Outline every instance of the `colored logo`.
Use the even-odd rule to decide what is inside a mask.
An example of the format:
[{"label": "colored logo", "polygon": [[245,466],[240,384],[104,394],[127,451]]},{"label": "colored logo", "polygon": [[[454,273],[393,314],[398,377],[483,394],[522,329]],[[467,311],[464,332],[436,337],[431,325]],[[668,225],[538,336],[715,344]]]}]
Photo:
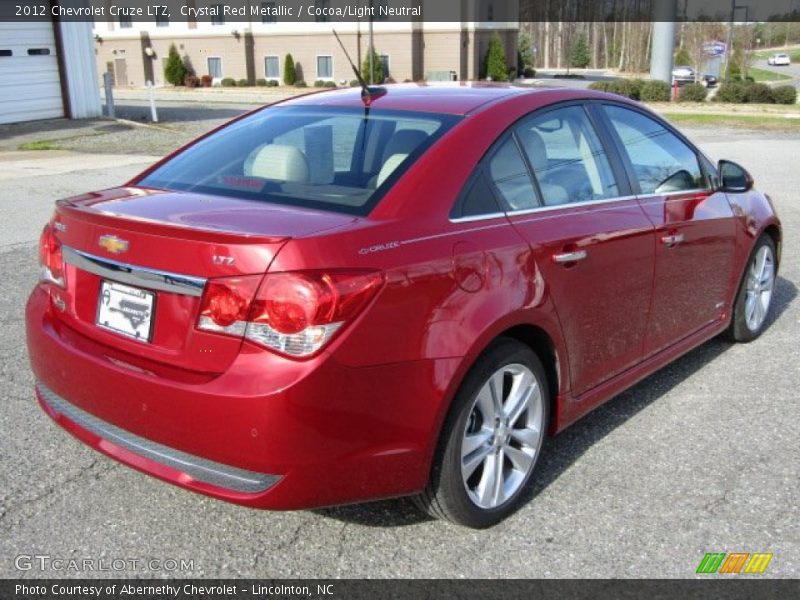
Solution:
[{"label": "colored logo", "polygon": [[104,235],[99,238],[99,245],[112,254],[118,254],[127,251],[130,243],[113,235]]},{"label": "colored logo", "polygon": [[751,574],[763,574],[773,557],[772,553],[706,553],[695,572],[699,574],[738,574],[742,573]]}]

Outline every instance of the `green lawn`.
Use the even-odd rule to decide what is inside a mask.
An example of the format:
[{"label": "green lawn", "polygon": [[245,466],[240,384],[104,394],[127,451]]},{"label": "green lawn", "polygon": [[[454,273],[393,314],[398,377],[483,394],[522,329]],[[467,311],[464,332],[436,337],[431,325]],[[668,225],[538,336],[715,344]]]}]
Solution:
[{"label": "green lawn", "polygon": [[19,146],[19,150],[55,150],[59,148],[53,141],[45,140],[37,140],[35,141],[27,142]]},{"label": "green lawn", "polygon": [[777,48],[773,49],[759,51],[753,54],[757,58],[766,60],[771,56],[775,54],[780,54],[784,53],[789,54],[790,58],[792,62],[800,62],[800,49],[784,50],[786,49]]},{"label": "green lawn", "polygon": [[670,121],[677,124],[714,126],[750,129],[761,129],[787,131],[800,131],[800,118],[790,118],[777,116],[708,114],[696,113],[664,112],[663,115]]},{"label": "green lawn", "polygon": [[747,71],[747,75],[753,78],[757,82],[764,82],[788,80],[793,78],[784,74],[758,68],[751,67]]}]

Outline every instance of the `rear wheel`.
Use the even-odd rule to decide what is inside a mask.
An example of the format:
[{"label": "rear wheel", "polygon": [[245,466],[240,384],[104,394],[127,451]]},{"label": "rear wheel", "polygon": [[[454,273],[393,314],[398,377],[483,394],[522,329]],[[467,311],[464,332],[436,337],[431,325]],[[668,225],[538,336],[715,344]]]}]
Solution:
[{"label": "rear wheel", "polygon": [[775,245],[771,237],[765,234],[757,242],[748,261],[745,272],[742,278],[735,305],[729,335],[732,340],[739,342],[749,342],[758,337],[763,331],[772,301],[777,270]]},{"label": "rear wheel", "polygon": [[488,527],[502,520],[516,509],[539,457],[548,422],[549,392],[543,367],[533,350],[514,340],[504,339],[495,343],[481,356],[468,374],[455,399],[442,433],[428,487],[415,501],[433,516],[474,528]]}]

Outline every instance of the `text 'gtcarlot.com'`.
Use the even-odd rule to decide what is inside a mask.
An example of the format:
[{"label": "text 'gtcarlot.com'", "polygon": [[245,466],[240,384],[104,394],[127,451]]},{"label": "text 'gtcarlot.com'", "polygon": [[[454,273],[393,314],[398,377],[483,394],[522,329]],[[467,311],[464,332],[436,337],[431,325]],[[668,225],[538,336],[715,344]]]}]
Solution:
[{"label": "text 'gtcarlot.com'", "polygon": [[72,558],[35,554],[33,555],[19,555],[15,557],[14,564],[15,568],[20,571],[48,571],[77,573],[82,572],[115,572],[138,571],[173,572],[190,572],[195,570],[195,564],[193,559],[153,558]]}]

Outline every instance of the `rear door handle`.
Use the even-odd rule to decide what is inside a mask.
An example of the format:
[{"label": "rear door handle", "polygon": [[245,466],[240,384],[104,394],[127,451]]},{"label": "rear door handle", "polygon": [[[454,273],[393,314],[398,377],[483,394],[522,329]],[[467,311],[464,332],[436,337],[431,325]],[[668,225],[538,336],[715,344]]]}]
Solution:
[{"label": "rear door handle", "polygon": [[588,255],[586,250],[578,250],[572,252],[562,253],[553,255],[553,261],[560,264],[576,262],[585,259]]},{"label": "rear door handle", "polygon": [[661,237],[661,241],[665,246],[670,247],[676,246],[684,241],[684,234],[674,234]]}]

